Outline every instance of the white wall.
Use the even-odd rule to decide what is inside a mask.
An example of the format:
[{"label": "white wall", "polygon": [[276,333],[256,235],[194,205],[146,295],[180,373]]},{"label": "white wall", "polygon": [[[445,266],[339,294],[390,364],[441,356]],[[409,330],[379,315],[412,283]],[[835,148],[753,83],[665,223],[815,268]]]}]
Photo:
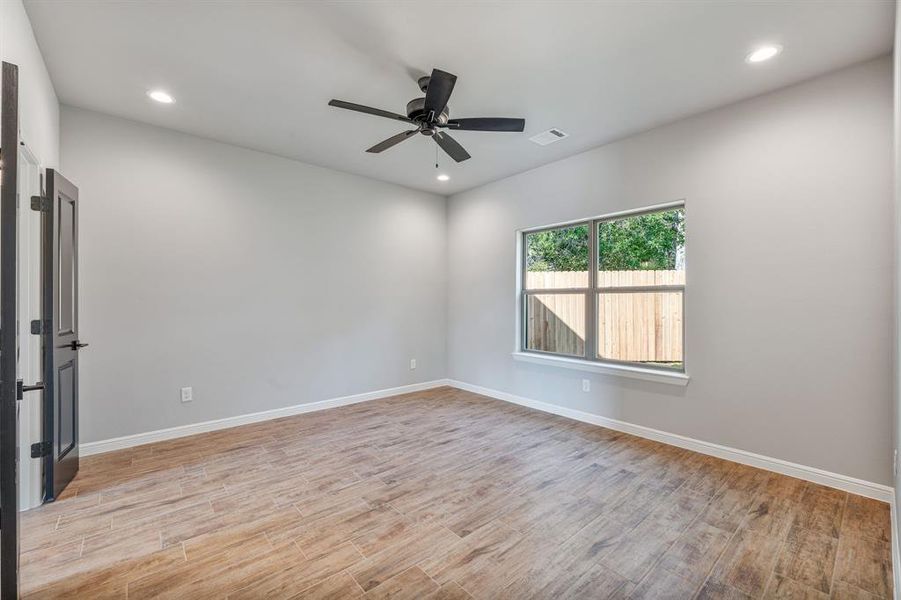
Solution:
[{"label": "white wall", "polygon": [[1,0],[0,5],[0,55],[4,61],[19,65],[19,107],[20,135],[44,167],[55,168],[59,163],[59,105],[50,79],[21,0]]},{"label": "white wall", "polygon": [[[450,288],[448,342],[449,378],[884,484],[891,484],[892,306],[892,77],[890,59],[882,58],[773,93],[691,118],[451,197],[448,203]],[[685,198],[686,204],[688,279],[686,294],[687,367],[692,380],[685,388],[513,361],[516,230]],[[592,378],[591,393],[581,392],[582,377]]]},{"label": "white wall", "polygon": [[[91,112],[62,107],[62,170],[80,189],[81,338],[91,344],[81,355],[81,442],[87,442],[445,377],[446,359],[446,249],[445,198]],[[194,386],[194,402],[181,404],[179,387]],[[419,361],[416,371],[408,369],[411,357]]]},{"label": "white wall", "polygon": [[[895,343],[893,364],[894,368],[894,400],[893,404],[894,448],[896,453],[901,445],[901,3],[896,3],[896,15],[893,63],[894,98],[894,222],[895,227],[894,300],[895,321],[894,325]],[[895,471],[894,476],[895,498],[895,507],[901,507],[901,473]],[[895,587],[899,589],[901,582],[901,575],[898,571],[900,565],[894,565]],[[901,536],[901,522],[896,522],[896,536]]]}]

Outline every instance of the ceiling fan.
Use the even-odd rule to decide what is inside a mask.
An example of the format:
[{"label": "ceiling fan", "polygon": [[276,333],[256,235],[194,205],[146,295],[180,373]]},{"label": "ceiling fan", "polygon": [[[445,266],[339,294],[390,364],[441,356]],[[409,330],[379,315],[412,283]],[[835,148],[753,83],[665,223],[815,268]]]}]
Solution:
[{"label": "ceiling fan", "polygon": [[415,98],[408,103],[406,109],[406,116],[362,105],[334,99],[330,100],[328,104],[332,106],[365,113],[401,121],[415,125],[416,129],[407,130],[391,137],[365,150],[371,153],[379,153],[411,137],[417,133],[431,137],[450,156],[459,163],[470,158],[468,152],[448,134],[438,129],[481,131],[519,132],[524,130],[524,119],[514,118],[472,118],[450,119],[447,104],[457,80],[456,76],[438,69],[433,69],[431,75],[419,78],[418,84],[426,97]]}]

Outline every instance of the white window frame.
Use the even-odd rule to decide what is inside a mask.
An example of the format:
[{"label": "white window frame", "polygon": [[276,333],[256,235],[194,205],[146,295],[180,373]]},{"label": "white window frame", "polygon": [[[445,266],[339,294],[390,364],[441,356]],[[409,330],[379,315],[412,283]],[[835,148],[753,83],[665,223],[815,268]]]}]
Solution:
[{"label": "white window frame", "polygon": [[[676,201],[548,225],[517,230],[516,299],[516,335],[513,358],[519,361],[549,365],[591,372],[615,375],[677,385],[687,385],[689,378],[687,371],[686,322],[685,317],[687,296],[686,285],[611,287],[598,288],[596,279],[598,268],[597,243],[598,223],[679,208],[685,210],[685,200]],[[682,317],[683,359],[681,368],[653,367],[640,363],[599,358],[595,350],[597,339],[596,324],[598,294],[604,293],[665,292],[678,290],[682,295]],[[526,235],[537,232],[587,224],[589,228],[589,246],[588,285],[584,288],[539,289],[527,290],[525,286],[527,268],[526,261]],[[526,299],[529,295],[542,294],[584,294],[586,301],[586,335],[584,356],[571,356],[526,348]]]}]

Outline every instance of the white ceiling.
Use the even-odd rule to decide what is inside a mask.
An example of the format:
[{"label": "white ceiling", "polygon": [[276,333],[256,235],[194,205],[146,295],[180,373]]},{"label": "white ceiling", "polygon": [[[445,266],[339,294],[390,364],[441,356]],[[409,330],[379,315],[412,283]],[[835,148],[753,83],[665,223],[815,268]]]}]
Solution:
[{"label": "white ceiling", "polygon": [[[656,125],[760,93],[890,51],[892,41],[894,2],[832,0],[696,2],[571,2],[556,0],[517,2],[220,2],[158,1],[124,2],[26,0],[26,7],[61,102],[425,190],[449,194],[538,166]],[[445,184],[435,180],[435,144],[420,135],[380,155],[364,153],[364,149],[406,128],[402,122],[327,107],[328,99],[336,98],[402,113],[408,100],[420,95],[414,79],[436,66],[459,76],[450,104],[451,117],[505,116],[526,118],[525,133],[454,132],[473,158],[458,165],[441,153],[440,169],[452,177]],[[743,59],[755,45],[767,42],[783,44],[784,53],[769,63],[748,66]],[[569,138],[544,148],[527,138],[552,126],[570,133]],[[150,101],[144,92],[163,87],[178,100],[168,107]]]}]

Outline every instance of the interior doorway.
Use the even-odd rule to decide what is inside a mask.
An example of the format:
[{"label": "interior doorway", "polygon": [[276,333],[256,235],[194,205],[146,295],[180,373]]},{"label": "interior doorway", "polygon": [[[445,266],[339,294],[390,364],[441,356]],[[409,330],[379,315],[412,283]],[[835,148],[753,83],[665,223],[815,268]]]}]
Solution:
[{"label": "interior doorway", "polygon": [[[31,197],[43,195],[44,187],[40,162],[24,140],[20,140],[18,156],[17,201],[18,235],[18,295],[17,299],[18,327],[17,378],[28,385],[42,380],[41,347],[41,336],[32,333],[31,320],[41,319],[41,214],[30,209]],[[19,510],[27,510],[41,504],[43,496],[42,483],[42,462],[40,457],[32,458],[31,447],[42,440],[42,394],[37,392],[25,393],[19,404]]]}]

